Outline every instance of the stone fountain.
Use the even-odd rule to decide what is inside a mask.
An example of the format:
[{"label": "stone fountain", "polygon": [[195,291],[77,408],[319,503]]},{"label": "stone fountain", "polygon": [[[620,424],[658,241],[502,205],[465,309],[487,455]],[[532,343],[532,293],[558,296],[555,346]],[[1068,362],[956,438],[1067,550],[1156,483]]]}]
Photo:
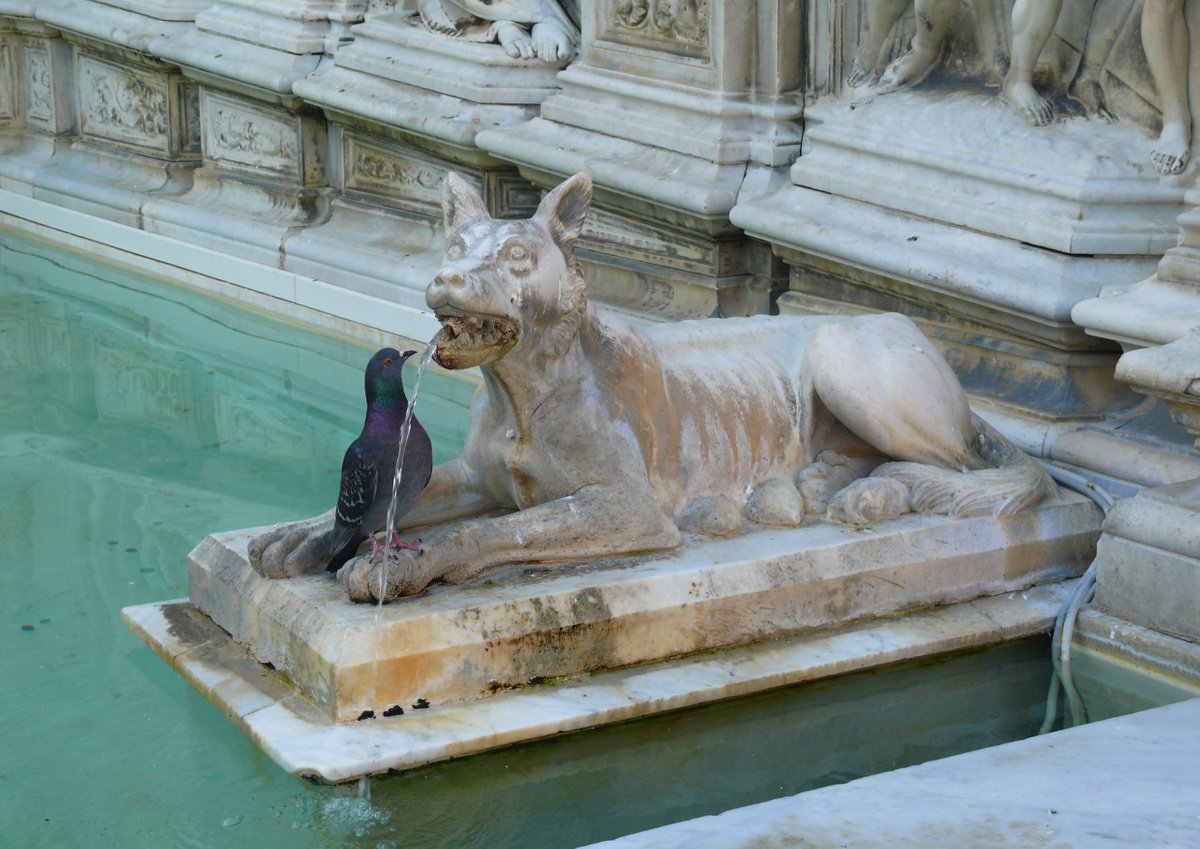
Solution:
[{"label": "stone fountain", "polygon": [[[444,368],[480,367],[483,377],[462,456],[440,465],[402,525],[421,538],[421,550],[362,554],[328,577],[332,514],[269,529],[213,535],[190,556],[189,602],[130,610],[127,619],[196,683],[218,668],[228,675],[208,692],[295,772],[336,780],[776,685],[785,669],[760,670],[754,683],[697,681],[739,655],[752,665],[781,640],[872,619],[1026,588],[1076,575],[1090,555],[1099,513],[1087,499],[1057,491],[1039,465],[971,412],[957,378],[929,340],[902,315],[704,319],[642,329],[596,313],[574,250],[591,202],[592,181],[580,173],[549,192],[531,219],[495,220],[471,184],[451,173],[445,194],[446,262],[427,288],[427,303],[442,323],[432,355]],[[295,740],[300,724],[362,742],[312,746]],[[630,691],[631,678],[675,675],[680,680]],[[877,632],[869,656],[893,658],[891,641]],[[1037,597],[1025,619],[1047,616],[1053,596]],[[954,638],[940,633],[932,651],[963,644],[962,625]],[[496,711],[516,717],[501,734]]]},{"label": "stone fountain", "polygon": [[[426,551],[391,562],[352,560],[337,581],[313,572],[329,518],[212,535],[192,553],[188,599],[126,610],[131,627],[291,771],[332,782],[843,672],[995,642],[1047,629],[1065,593],[1063,582],[1090,560],[1100,517],[1085,499],[1051,488],[1026,453],[1071,468],[1124,497],[1104,527],[1097,603],[1079,621],[1085,649],[1200,680],[1193,606],[1173,604],[1200,573],[1194,539],[1169,530],[1196,510],[1197,215],[1192,154],[1162,4],[1045,2],[691,0],[495,1],[0,0],[0,210],[11,219],[109,244],[257,292],[278,310],[315,309],[421,341],[437,330],[438,361],[481,376],[471,440],[462,458],[440,469],[408,523],[420,528]],[[383,571],[388,604],[367,605]]]}]

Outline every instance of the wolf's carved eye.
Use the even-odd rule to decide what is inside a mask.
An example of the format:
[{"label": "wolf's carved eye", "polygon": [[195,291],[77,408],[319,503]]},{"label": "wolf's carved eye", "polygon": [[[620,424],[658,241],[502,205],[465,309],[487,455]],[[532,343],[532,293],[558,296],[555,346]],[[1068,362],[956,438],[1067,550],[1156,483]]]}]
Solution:
[{"label": "wolf's carved eye", "polygon": [[445,250],[445,255],[447,259],[452,261],[462,258],[465,254],[465,246],[460,240],[456,239],[448,245]]},{"label": "wolf's carved eye", "polygon": [[512,242],[505,246],[502,255],[504,260],[514,274],[521,275],[529,273],[536,265],[536,255],[530,246],[521,242]]}]

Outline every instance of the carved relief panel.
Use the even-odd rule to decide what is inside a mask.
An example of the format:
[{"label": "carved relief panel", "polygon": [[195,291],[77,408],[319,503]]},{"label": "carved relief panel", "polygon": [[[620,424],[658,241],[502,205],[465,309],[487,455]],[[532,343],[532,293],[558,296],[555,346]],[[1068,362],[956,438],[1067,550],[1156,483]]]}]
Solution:
[{"label": "carved relief panel", "polygon": [[51,57],[47,45],[42,41],[27,40],[25,46],[24,55],[26,90],[27,95],[26,116],[31,123],[49,125],[53,123],[54,115],[53,78]]},{"label": "carved relief panel", "polygon": [[709,40],[709,0],[601,0],[605,3],[602,14],[601,38],[607,40],[692,58],[709,59],[711,52]]},{"label": "carved relief panel", "polygon": [[323,180],[324,123],[310,118],[203,88],[200,94],[200,110],[205,158],[225,168],[248,171],[309,185]]},{"label": "carved relief panel", "polygon": [[100,141],[121,143],[161,155],[170,155],[170,98],[165,75],[120,66],[82,53],[78,60],[79,104],[82,136]]},{"label": "carved relief panel", "polygon": [[343,183],[347,193],[371,196],[403,209],[434,217],[440,214],[443,182],[447,169],[433,160],[415,154],[410,151],[377,143],[348,133],[343,136],[342,155],[344,172]]}]

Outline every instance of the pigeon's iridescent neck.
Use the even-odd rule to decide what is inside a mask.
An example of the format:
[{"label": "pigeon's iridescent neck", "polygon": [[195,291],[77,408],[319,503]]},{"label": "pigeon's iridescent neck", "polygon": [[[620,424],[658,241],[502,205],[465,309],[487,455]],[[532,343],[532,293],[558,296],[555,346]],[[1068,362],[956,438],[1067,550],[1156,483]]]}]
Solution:
[{"label": "pigeon's iridescent neck", "polygon": [[407,409],[407,400],[401,387],[379,386],[368,401],[365,428],[375,434],[393,433],[398,432]]}]

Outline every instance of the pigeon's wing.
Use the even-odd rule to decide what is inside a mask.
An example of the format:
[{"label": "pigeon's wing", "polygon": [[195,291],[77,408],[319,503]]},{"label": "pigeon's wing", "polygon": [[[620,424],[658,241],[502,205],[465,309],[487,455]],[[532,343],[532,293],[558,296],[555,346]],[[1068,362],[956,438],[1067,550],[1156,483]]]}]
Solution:
[{"label": "pigeon's wing", "polygon": [[378,486],[378,472],[375,464],[365,457],[357,439],[347,450],[343,462],[339,495],[335,513],[334,533],[330,543],[331,552],[338,552],[354,538],[368,536],[374,529],[361,529],[364,518],[375,499]]}]

